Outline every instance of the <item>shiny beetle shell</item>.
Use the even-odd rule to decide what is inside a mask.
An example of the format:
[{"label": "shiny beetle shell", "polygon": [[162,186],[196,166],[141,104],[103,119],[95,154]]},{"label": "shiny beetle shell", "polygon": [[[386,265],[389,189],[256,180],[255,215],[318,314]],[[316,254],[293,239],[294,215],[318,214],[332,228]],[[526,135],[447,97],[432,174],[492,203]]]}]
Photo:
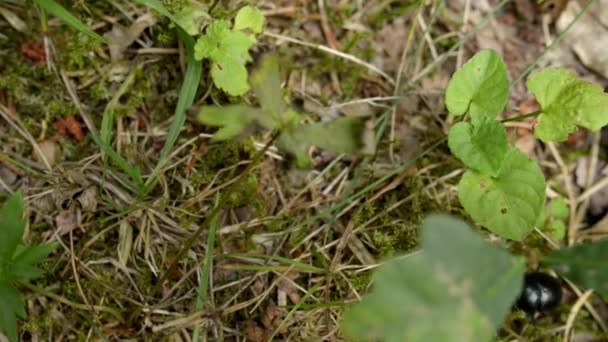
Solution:
[{"label": "shiny beetle shell", "polygon": [[528,313],[541,312],[546,312],[555,308],[560,304],[562,296],[562,290],[559,280],[545,273],[539,272],[534,272],[525,274],[523,290],[516,303],[516,307]]}]

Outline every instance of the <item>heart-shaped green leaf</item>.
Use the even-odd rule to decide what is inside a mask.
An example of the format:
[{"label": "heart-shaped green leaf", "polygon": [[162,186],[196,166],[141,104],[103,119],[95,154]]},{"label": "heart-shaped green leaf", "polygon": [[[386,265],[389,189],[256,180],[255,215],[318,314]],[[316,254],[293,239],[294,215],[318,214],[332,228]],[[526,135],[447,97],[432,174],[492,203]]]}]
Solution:
[{"label": "heart-shaped green leaf", "polygon": [[515,148],[510,148],[504,160],[504,166],[495,178],[471,169],[465,173],[460,181],[458,190],[460,201],[464,208],[476,222],[502,237],[520,241],[533,229],[542,208],[545,196],[545,181],[542,172],[536,163],[528,159],[525,155]]},{"label": "heart-shaped green leaf", "polygon": [[474,125],[464,122],[460,122],[450,128],[448,138],[448,144],[451,152],[470,168],[495,177],[500,170],[508,150],[508,141],[506,132],[504,126],[493,119],[483,119]]},{"label": "heart-shaped green leaf", "polygon": [[565,69],[549,68],[533,74],[527,82],[528,89],[535,95],[541,107],[542,112],[538,118],[538,122],[535,128],[535,136],[544,141],[565,141],[570,133],[575,131],[577,125],[587,128],[594,132],[608,124],[608,95],[603,90],[601,86],[580,80],[572,73]]},{"label": "heart-shaped green leaf", "polygon": [[504,108],[507,102],[509,86],[508,76],[506,67],[499,54],[493,50],[487,49],[479,52],[466,63],[453,75],[446,90],[445,100],[448,111],[454,115],[462,115],[468,111],[470,113],[472,121],[475,122],[483,118],[495,118]]},{"label": "heart-shaped green leaf", "polygon": [[434,216],[425,221],[422,233],[422,253],[412,256],[399,257],[387,263],[375,274],[374,291],[346,313],[342,326],[347,334],[356,340],[397,342],[406,341],[490,341],[504,318],[521,288],[524,269],[524,260],[485,242],[481,236],[474,232],[461,221],[447,216]]},{"label": "heart-shaped green leaf", "polygon": [[604,240],[599,242],[584,244],[569,248],[558,250],[546,256],[542,259],[542,263],[552,268],[557,272],[577,284],[586,288],[590,288],[608,298],[608,266],[605,264],[608,259],[608,240]]}]

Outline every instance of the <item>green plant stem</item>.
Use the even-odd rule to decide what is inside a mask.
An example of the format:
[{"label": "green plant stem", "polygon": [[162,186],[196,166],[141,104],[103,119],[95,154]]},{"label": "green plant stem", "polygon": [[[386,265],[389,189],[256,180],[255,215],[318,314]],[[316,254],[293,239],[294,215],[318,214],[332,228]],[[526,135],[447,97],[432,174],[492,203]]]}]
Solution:
[{"label": "green plant stem", "polygon": [[163,283],[174,270],[187,253],[192,247],[195,241],[198,241],[205,228],[209,227],[219,212],[230,197],[233,192],[237,191],[246,175],[262,160],[264,155],[276,139],[277,139],[281,131],[275,131],[267,144],[265,144],[264,148],[257,153],[242,173],[238,175],[236,180],[227,189],[225,193],[221,198],[219,202],[207,216],[203,222],[192,236],[185,241],[182,248],[175,258],[173,262],[169,267],[162,275],[155,287],[155,291],[159,292]]},{"label": "green plant stem", "polygon": [[528,114],[516,116],[516,117],[509,118],[499,121],[502,123],[518,121],[522,121],[529,118],[536,117],[542,113],[542,112],[543,111],[539,110]]}]

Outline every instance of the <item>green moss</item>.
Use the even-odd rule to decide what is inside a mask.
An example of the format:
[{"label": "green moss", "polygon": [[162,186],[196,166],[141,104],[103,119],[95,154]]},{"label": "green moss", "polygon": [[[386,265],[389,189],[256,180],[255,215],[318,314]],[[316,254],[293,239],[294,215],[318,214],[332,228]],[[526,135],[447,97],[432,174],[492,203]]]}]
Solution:
[{"label": "green moss", "polygon": [[355,289],[359,294],[366,293],[368,290],[371,280],[371,273],[369,272],[367,273],[360,273],[356,275],[349,277],[351,283]]},{"label": "green moss", "polygon": [[183,9],[188,3],[188,1],[186,0],[161,0],[162,3],[166,9],[172,13],[176,13]]}]

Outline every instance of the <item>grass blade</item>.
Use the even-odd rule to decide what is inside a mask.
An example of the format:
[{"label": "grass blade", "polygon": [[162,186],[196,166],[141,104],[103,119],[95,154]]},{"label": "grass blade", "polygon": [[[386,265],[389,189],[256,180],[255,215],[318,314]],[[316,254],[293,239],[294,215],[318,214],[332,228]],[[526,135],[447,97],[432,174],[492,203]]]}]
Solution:
[{"label": "grass blade", "polygon": [[97,41],[108,44],[108,42],[105,38],[99,35],[90,29],[67,10],[62,6],[53,0],[34,0],[32,1],[46,11],[52,14],[70,26],[82,33],[87,35]]},{"label": "grass blade", "polygon": [[[135,77],[135,70],[130,73],[106,106],[103,113],[100,134],[100,138],[102,142],[111,147],[112,129],[114,121],[115,110],[114,110],[121,96],[130,88],[134,81]],[[106,156],[104,155],[104,161]]]},{"label": "grass blade", "polygon": [[[207,298],[210,272],[213,259],[216,231],[218,224],[216,216],[210,223],[210,226],[205,255],[204,263],[202,267],[197,298],[195,309],[197,312],[203,309]],[[192,339],[194,341],[199,341],[200,329],[200,325],[196,325],[193,332]],[[216,205],[218,205],[217,201],[216,199]]]}]

